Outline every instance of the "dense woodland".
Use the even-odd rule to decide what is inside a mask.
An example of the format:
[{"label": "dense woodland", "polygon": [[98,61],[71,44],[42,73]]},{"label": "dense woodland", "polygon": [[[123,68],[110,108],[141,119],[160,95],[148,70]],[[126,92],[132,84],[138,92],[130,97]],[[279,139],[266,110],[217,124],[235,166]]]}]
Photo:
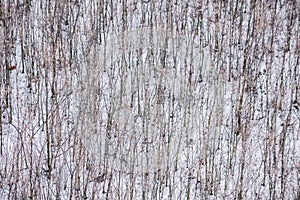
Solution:
[{"label": "dense woodland", "polygon": [[300,2],[295,0],[100,0],[0,0],[0,199],[290,199],[300,198],[300,39]]}]

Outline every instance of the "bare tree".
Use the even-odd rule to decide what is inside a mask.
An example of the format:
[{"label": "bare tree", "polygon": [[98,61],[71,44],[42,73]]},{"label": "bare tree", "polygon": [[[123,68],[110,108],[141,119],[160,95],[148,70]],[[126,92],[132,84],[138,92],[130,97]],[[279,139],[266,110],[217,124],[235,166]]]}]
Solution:
[{"label": "bare tree", "polygon": [[140,1],[136,0],[116,1],[84,1],[76,0],[30,1],[2,0],[0,4],[0,119],[0,196],[6,199],[191,199],[205,198],[252,199],[297,199],[299,195],[299,183],[300,81],[299,54],[300,50],[299,21],[300,6],[298,2],[290,0],[276,1],[204,1],[200,0]]}]

